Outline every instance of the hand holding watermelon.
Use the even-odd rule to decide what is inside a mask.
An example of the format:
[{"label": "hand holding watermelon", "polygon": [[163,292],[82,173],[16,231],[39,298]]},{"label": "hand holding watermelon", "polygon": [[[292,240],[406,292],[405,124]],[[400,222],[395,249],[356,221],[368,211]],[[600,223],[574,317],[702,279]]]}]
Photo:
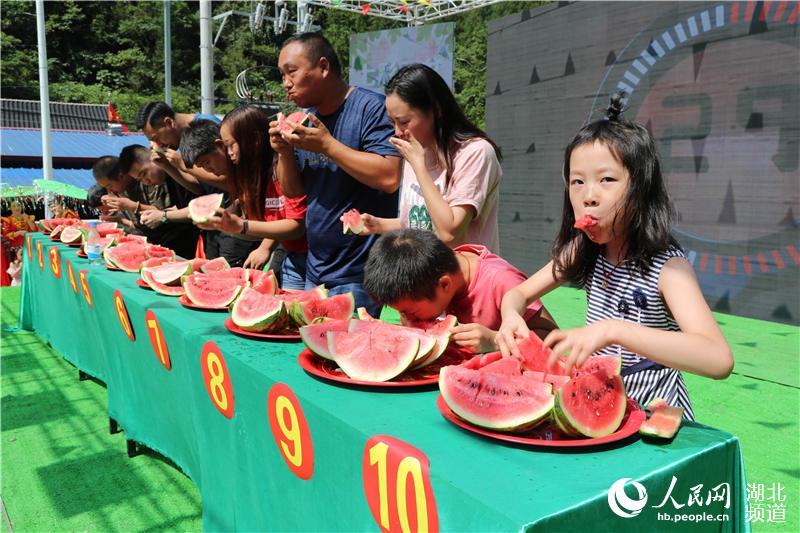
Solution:
[{"label": "hand holding watermelon", "polygon": [[329,145],[333,138],[330,132],[324,124],[315,116],[309,114],[308,117],[313,127],[292,124],[290,121],[286,123],[294,129],[290,132],[281,129],[281,137],[294,147],[309,151],[320,153],[327,153]]},{"label": "hand holding watermelon", "polygon": [[523,317],[516,312],[511,316],[504,316],[502,324],[495,337],[495,341],[499,349],[504,356],[514,355],[518,357],[521,355],[518,346],[518,342],[529,337],[530,331]]},{"label": "hand holding watermelon", "polygon": [[580,368],[587,359],[595,352],[613,343],[610,333],[611,320],[602,320],[586,326],[569,330],[552,330],[544,340],[543,345],[553,350],[548,360],[548,366],[555,364],[561,354],[569,353],[565,361],[567,374],[574,368]]},{"label": "hand holding watermelon", "polygon": [[452,339],[457,345],[470,350],[474,353],[484,353],[496,350],[495,338],[498,333],[480,324],[474,323],[468,324],[459,324],[452,329]]}]

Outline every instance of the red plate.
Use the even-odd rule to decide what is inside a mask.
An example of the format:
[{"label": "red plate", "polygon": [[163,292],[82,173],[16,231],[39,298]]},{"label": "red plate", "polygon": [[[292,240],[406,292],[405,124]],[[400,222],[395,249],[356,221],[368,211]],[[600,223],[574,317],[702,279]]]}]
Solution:
[{"label": "red plate", "polygon": [[108,263],[105,263],[104,265],[106,269],[113,271],[121,271],[122,269]]},{"label": "red plate", "polygon": [[87,258],[88,257],[84,250],[81,248],[77,253],[76,255],[79,257],[83,258]]},{"label": "red plate", "polygon": [[140,287],[147,290],[154,290],[141,278],[136,279],[136,284]]},{"label": "red plate", "polygon": [[240,328],[234,323],[231,317],[228,317],[224,323],[225,327],[230,331],[238,335],[255,339],[272,340],[285,340],[289,341],[294,340],[300,340],[301,336],[298,334],[278,334],[260,333],[247,331]]},{"label": "red plate", "polygon": [[626,413],[619,429],[614,433],[605,437],[597,438],[562,438],[556,434],[552,434],[551,428],[536,429],[525,434],[515,435],[496,432],[489,429],[477,427],[461,419],[449,408],[440,394],[437,398],[437,407],[444,418],[456,425],[468,431],[499,440],[525,445],[551,447],[581,447],[602,445],[622,440],[638,432],[639,428],[646,419],[646,414],[635,401],[629,398]]},{"label": "red plate", "polygon": [[77,243],[68,243],[66,244],[70,247],[77,248],[82,248],[83,244],[84,243],[81,242]]},{"label": "red plate", "polygon": [[[56,242],[60,243],[61,241],[59,236],[54,236],[56,237],[50,236],[49,240],[53,242]],[[50,235],[50,233],[45,234],[48,235]]]},{"label": "red plate", "polygon": [[181,305],[188,308],[207,311],[217,311],[215,312],[223,311],[227,312],[229,307],[220,307],[204,306],[198,305],[194,303],[184,294],[184,295],[179,296],[178,300]]},{"label": "red plate", "polygon": [[384,382],[371,382],[352,379],[342,372],[334,361],[322,358],[305,348],[299,355],[298,360],[300,366],[308,373],[324,379],[354,385],[382,388],[391,387],[412,387],[438,384],[439,372],[442,365],[433,364],[414,372],[404,373],[390,381]]}]

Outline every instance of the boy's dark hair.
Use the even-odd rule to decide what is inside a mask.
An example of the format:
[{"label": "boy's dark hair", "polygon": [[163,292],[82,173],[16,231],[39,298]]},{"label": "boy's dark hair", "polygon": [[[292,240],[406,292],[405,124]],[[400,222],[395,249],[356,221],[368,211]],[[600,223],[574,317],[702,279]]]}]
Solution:
[{"label": "boy's dark hair", "polygon": [[605,117],[582,127],[565,150],[563,172],[566,185],[564,194],[562,224],[552,249],[553,271],[559,278],[583,285],[588,282],[602,246],[592,242],[584,232],[574,228],[575,218],[569,195],[570,156],[575,148],[600,141],[613,155],[629,173],[629,187],[623,202],[623,208],[618,215],[624,217],[624,225],[627,230],[625,249],[626,267],[643,275],[647,273],[650,261],[654,256],[670,247],[681,248],[670,232],[674,213],[661,170],[661,166],[654,139],[644,126],[621,118],[624,94],[615,94],[612,98]]},{"label": "boy's dark hair", "polygon": [[199,156],[200,157],[215,150],[215,141],[220,138],[219,126],[213,121],[202,119],[197,119],[190,122],[181,135],[180,150],[182,159],[187,169],[192,167]]},{"label": "boy's dark hair", "polygon": [[175,119],[175,111],[166,103],[162,101],[151,101],[141,106],[137,114],[136,121],[136,126],[138,130],[142,131],[146,125],[156,128],[162,126],[165,118],[167,117]]},{"label": "boy's dark hair", "polygon": [[322,34],[313,32],[307,32],[290,37],[284,41],[282,48],[294,42],[298,42],[302,44],[306,51],[307,57],[312,64],[316,64],[320,58],[325,57],[328,61],[331,71],[341,78],[341,64],[337,55],[332,45]]},{"label": "boy's dark hair", "polygon": [[87,194],[87,203],[89,207],[93,208],[97,208],[101,206],[102,202],[101,198],[107,193],[106,189],[97,184],[94,184],[88,189]]},{"label": "boy's dark hair", "polygon": [[111,181],[117,181],[120,179],[119,160],[116,156],[107,155],[101,157],[96,160],[92,167],[92,172],[95,179],[107,179]]},{"label": "boy's dark hair", "polygon": [[454,251],[447,246],[432,232],[416,229],[404,229],[390,232],[380,237],[371,248],[364,270],[364,288],[375,301],[382,305],[390,305],[404,298],[415,300],[434,298],[437,285],[442,275],[456,273],[459,267]]},{"label": "boy's dark hair", "polygon": [[502,153],[499,147],[478,127],[466,116],[444,80],[437,72],[427,65],[417,63],[404,66],[398,70],[386,84],[384,90],[386,96],[394,94],[411,107],[433,115],[434,134],[438,148],[444,153],[446,166],[446,180],[448,184],[452,176],[454,156],[461,143],[474,138],[483,138],[493,146],[498,161],[502,161]]},{"label": "boy's dark hair", "polygon": [[134,144],[123,148],[119,156],[119,170],[124,174],[128,174],[134,163],[146,163],[149,159],[149,150],[142,145]]}]

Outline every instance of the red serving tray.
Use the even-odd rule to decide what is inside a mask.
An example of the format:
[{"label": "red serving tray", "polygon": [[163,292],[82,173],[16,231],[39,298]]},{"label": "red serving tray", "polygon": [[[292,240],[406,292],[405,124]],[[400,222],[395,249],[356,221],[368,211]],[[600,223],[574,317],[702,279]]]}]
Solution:
[{"label": "red serving tray", "polygon": [[224,324],[227,329],[235,334],[250,338],[262,340],[289,340],[293,341],[302,339],[299,334],[276,334],[252,332],[241,329],[234,323],[231,317],[226,319]]},{"label": "red serving tray", "polygon": [[136,279],[136,284],[140,287],[147,290],[154,290],[147,283],[147,282],[140,278]]},{"label": "red serving tray", "polygon": [[229,310],[227,306],[223,307],[203,306],[194,303],[184,294],[178,297],[179,303],[185,307],[192,309],[205,311],[222,312],[226,312]]}]

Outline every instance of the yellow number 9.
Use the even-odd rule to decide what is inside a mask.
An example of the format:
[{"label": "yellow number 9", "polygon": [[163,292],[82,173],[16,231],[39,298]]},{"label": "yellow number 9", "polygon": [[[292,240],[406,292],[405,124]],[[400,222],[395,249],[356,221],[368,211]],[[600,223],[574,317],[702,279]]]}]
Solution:
[{"label": "yellow number 9", "polygon": [[[289,451],[289,447],[287,442],[282,441],[281,445],[288,460],[298,468],[302,463],[302,446],[300,433],[298,425],[297,416],[294,407],[289,399],[282,395],[277,398],[275,406],[278,424],[282,433],[292,444],[293,453]],[[290,421],[290,427],[287,427],[284,413],[288,413]]]}]

